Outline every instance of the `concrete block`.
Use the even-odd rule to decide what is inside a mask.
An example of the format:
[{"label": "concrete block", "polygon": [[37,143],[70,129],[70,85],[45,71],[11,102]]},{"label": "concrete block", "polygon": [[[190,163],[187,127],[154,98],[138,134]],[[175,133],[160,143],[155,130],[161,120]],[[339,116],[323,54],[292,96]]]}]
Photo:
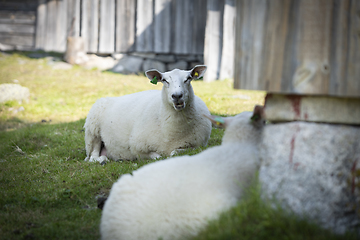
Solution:
[{"label": "concrete block", "polygon": [[176,60],[175,55],[171,54],[157,54],[156,56],[156,60],[166,63],[168,63],[175,62]]},{"label": "concrete block", "polygon": [[125,57],[121,58],[111,70],[111,71],[119,73],[127,74],[136,73],[140,72],[142,69],[143,59],[139,57],[131,56],[123,56]]},{"label": "concrete block", "polygon": [[162,62],[148,59],[144,61],[143,66],[143,70],[144,72],[151,69],[156,69],[161,72],[165,72],[166,70],[166,65]]},{"label": "concrete block", "polygon": [[146,53],[138,52],[134,52],[130,54],[132,56],[141,58],[150,59],[156,59],[156,54],[154,53]]},{"label": "concrete block", "polygon": [[330,229],[337,233],[343,233],[347,230],[359,230],[360,218],[360,127],[339,125],[299,122],[277,124],[269,124],[264,128],[261,145],[261,157],[262,161],[259,176],[264,198],[275,199],[282,207],[299,215],[313,220],[325,228]]},{"label": "concrete block", "polygon": [[88,57],[88,61],[81,65],[88,69],[96,68],[102,71],[105,70],[107,70],[113,68],[117,62],[113,57],[101,57],[94,54],[89,54]]}]

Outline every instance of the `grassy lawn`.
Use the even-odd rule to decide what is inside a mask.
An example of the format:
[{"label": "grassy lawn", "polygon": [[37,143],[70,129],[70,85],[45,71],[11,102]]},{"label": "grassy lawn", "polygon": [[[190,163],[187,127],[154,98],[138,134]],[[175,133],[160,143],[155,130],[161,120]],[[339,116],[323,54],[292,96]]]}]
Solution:
[{"label": "grassy lawn", "polygon": [[[122,174],[131,172],[152,161],[122,162],[111,162],[103,166],[96,163],[83,162],[85,156],[83,127],[85,118],[93,103],[100,97],[117,96],[150,89],[161,89],[161,84],[153,85],[144,76],[115,74],[96,70],[86,70],[76,66],[69,70],[53,70],[48,64],[46,58],[32,59],[22,53],[4,54],[0,53],[0,84],[17,82],[30,89],[31,95],[28,103],[8,102],[0,106],[0,239],[99,239],[99,226],[101,210],[97,208],[97,198],[108,194],[113,182]],[[260,200],[258,186],[249,189],[248,197],[236,207],[213,222],[197,237],[200,239],[357,239],[354,235],[336,236],[308,222],[286,214],[280,209],[273,209]],[[252,110],[254,104],[263,104],[264,92],[233,90],[231,81],[219,81],[212,83],[205,83],[201,81],[193,81],[194,92],[203,99],[213,114],[224,115],[233,115],[246,110]],[[223,130],[213,129],[208,147],[221,144]],[[186,151],[184,154],[196,154],[205,148]],[[21,106],[26,110],[16,113]]]}]

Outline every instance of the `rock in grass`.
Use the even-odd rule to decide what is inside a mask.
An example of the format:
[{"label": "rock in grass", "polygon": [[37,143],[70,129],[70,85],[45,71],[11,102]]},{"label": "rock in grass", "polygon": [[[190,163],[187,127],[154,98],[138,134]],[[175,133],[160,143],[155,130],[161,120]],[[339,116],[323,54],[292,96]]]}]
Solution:
[{"label": "rock in grass", "polygon": [[28,101],[30,96],[30,92],[29,89],[18,84],[0,84],[0,103],[3,103],[9,101],[17,101],[20,103],[23,101]]}]

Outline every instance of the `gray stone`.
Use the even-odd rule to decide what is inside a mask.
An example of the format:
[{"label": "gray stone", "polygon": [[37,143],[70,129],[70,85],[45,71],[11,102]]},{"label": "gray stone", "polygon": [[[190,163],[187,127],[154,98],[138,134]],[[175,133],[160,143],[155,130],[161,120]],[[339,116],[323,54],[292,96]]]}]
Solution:
[{"label": "gray stone", "polygon": [[182,60],[178,61],[174,63],[169,63],[168,65],[168,69],[166,70],[172,70],[177,68],[178,69],[185,70],[189,70],[187,69],[188,67],[188,63],[185,61]]},{"label": "gray stone", "polygon": [[15,50],[15,46],[8,45],[6,44],[0,43],[0,51],[11,51]]},{"label": "gray stone", "polygon": [[102,71],[105,70],[107,70],[112,68],[115,66],[116,62],[113,57],[101,57],[94,54],[88,54],[88,61],[80,65],[88,69],[91,69],[96,68]]},{"label": "gray stone", "polygon": [[0,84],[0,103],[3,103],[9,101],[17,101],[20,103],[23,101],[28,101],[29,97],[30,97],[30,93],[29,89],[18,84]]},{"label": "gray stone", "polygon": [[129,55],[141,58],[151,59],[155,59],[156,58],[156,54],[154,53],[145,53],[136,52],[132,53]]},{"label": "gray stone", "polygon": [[178,55],[177,58],[178,60],[182,60],[187,62],[198,61],[198,59],[197,55],[191,54],[193,55]]},{"label": "gray stone", "polygon": [[190,69],[191,69],[198,65],[205,65],[203,63],[199,62],[190,62]]},{"label": "gray stone", "polygon": [[119,60],[116,64],[111,70],[112,71],[118,73],[128,74],[133,73],[137,73],[141,71],[142,69],[143,59],[138,57],[132,56],[124,56],[123,58]]},{"label": "gray stone", "polygon": [[67,70],[72,69],[73,66],[71,64],[64,62],[58,61],[60,62],[54,62],[52,65],[52,69],[57,70]]},{"label": "gray stone", "polygon": [[159,54],[155,56],[156,60],[166,63],[171,63],[176,61],[175,55],[171,54]]},{"label": "gray stone", "polygon": [[44,58],[49,56],[49,54],[45,52],[31,52],[33,53],[29,53],[27,56],[30,58],[34,58],[37,59]]},{"label": "gray stone", "polygon": [[325,228],[330,229],[337,233],[343,233],[347,230],[359,229],[360,219],[360,134],[360,127],[314,123],[298,122],[267,125],[263,132],[261,147],[262,164],[260,169],[259,176],[264,198],[274,198],[284,208],[294,212],[300,216],[305,216],[313,220]]},{"label": "gray stone", "polygon": [[144,72],[151,69],[156,69],[161,72],[165,72],[166,70],[166,65],[162,62],[148,59],[144,61],[143,66],[143,70]]}]

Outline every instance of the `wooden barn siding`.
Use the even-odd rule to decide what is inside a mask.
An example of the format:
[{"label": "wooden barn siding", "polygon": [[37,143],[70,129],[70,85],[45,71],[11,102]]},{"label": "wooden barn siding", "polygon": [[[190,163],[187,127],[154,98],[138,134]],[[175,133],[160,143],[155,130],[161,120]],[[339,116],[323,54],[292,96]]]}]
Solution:
[{"label": "wooden barn siding", "polygon": [[[258,90],[265,90],[269,92],[286,93],[313,94],[356,97],[360,97],[360,1],[356,0],[274,0],[270,1],[254,0],[237,0],[237,12],[236,27],[234,81],[234,88]],[[309,73],[314,74],[312,78],[304,76]]]},{"label": "wooden barn siding", "polygon": [[4,44],[12,45],[16,45],[19,49],[23,49],[25,50],[33,48],[35,41],[35,33],[36,29],[34,24],[36,20],[36,12],[37,2],[31,1],[11,0],[13,1],[7,0],[9,1],[0,1],[0,42]]},{"label": "wooden barn siding", "polygon": [[[48,51],[64,51],[63,39],[69,36],[81,36],[85,38],[85,46],[87,51],[96,53],[131,52],[145,52],[187,54],[203,54],[205,29],[207,12],[207,0],[92,0],[39,0],[37,22],[36,47]],[[59,25],[60,16],[67,18]],[[46,16],[53,16],[52,20]]]},{"label": "wooden barn siding", "polygon": [[[16,0],[15,6],[11,0],[3,0],[8,4],[8,8],[13,12],[16,7],[23,10],[27,14],[31,16],[25,26],[16,25],[3,26],[1,21],[9,21],[9,15],[3,15],[4,11],[0,10],[0,31],[13,32],[14,39],[3,40],[5,35],[0,34],[0,42],[19,45],[25,45],[29,48],[48,51],[65,52],[68,36],[80,36],[84,38],[86,51],[90,53],[97,53],[110,54],[116,52],[126,53],[131,52],[148,52],[162,54],[171,54],[184,55],[189,54],[206,55],[204,62],[208,65],[208,69],[213,69],[205,80],[210,81],[218,79],[220,75],[224,78],[232,78],[234,39],[235,0],[102,0]],[[205,46],[205,37],[208,42]],[[9,33],[5,36],[9,39]]]}]

